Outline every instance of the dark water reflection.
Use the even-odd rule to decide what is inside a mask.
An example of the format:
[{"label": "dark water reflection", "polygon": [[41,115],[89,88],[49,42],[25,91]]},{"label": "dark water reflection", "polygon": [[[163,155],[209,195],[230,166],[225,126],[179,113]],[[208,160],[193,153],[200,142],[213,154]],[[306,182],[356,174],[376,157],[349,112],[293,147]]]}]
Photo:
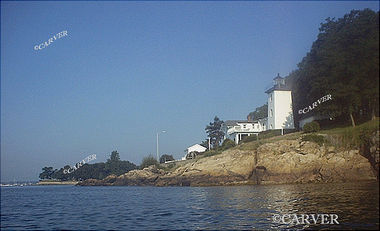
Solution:
[{"label": "dark water reflection", "polygon": [[[162,188],[150,187],[86,187],[64,186],[44,186],[5,188],[1,188],[1,229],[96,229],[144,229],[182,229],[284,229],[288,228],[295,229],[379,229],[379,186],[377,182],[358,183],[287,185],[254,186],[220,187],[166,187]],[[272,219],[273,214],[295,214],[337,214],[340,225],[302,225],[294,226],[276,223]]]}]

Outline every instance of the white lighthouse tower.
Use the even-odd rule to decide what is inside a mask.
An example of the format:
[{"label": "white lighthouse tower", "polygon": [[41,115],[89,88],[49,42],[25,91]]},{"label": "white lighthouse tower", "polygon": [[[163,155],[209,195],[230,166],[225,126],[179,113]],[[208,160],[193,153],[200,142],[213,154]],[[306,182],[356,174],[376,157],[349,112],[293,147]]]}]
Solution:
[{"label": "white lighthouse tower", "polygon": [[268,111],[267,128],[268,130],[279,129],[294,129],[294,124],[292,106],[292,100],[291,91],[289,87],[286,83],[284,78],[282,78],[278,73],[278,76],[274,78],[274,85],[265,92],[268,94]]}]

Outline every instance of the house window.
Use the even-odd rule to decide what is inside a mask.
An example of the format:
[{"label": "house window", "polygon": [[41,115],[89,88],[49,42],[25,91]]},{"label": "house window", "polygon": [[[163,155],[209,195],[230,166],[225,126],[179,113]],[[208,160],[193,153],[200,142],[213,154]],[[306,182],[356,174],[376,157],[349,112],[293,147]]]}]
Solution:
[{"label": "house window", "polygon": [[270,111],[270,117],[273,117],[273,112],[271,108]]},{"label": "house window", "polygon": [[272,94],[270,94],[269,101],[272,102]]},{"label": "house window", "polygon": [[270,128],[273,129],[273,125],[271,123]]},{"label": "house window", "polygon": [[246,127],[245,123],[243,126],[244,130]]}]

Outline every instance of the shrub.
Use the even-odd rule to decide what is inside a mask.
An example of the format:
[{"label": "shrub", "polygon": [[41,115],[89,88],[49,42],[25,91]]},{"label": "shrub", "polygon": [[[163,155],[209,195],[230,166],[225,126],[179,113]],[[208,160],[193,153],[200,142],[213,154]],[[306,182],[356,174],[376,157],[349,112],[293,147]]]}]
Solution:
[{"label": "shrub", "polygon": [[305,135],[302,137],[302,141],[309,141],[317,143],[319,145],[321,145],[326,142],[326,138],[325,140],[324,136],[313,134],[307,134],[309,135]]},{"label": "shrub", "polygon": [[221,151],[219,150],[212,150],[208,151],[204,152],[205,153],[201,155],[202,158],[207,157],[208,157],[216,155],[221,154]]},{"label": "shrub", "polygon": [[266,139],[277,136],[280,136],[281,134],[281,129],[275,129],[273,130],[267,130],[259,133],[259,140]]},{"label": "shrub", "polygon": [[196,151],[193,151],[191,152],[186,155],[186,159],[194,159],[198,156],[199,156],[200,153]]},{"label": "shrub", "polygon": [[320,126],[318,122],[314,121],[308,123],[306,123],[303,128],[303,130],[305,133],[318,132],[320,130]]},{"label": "shrub", "polygon": [[252,134],[252,135],[244,137],[241,141],[243,143],[247,143],[252,141],[256,141],[257,140],[257,136]]},{"label": "shrub", "polygon": [[149,155],[149,156],[143,158],[142,162],[140,166],[140,169],[143,169],[152,165],[154,165],[158,166],[159,163],[158,162],[153,156]]},{"label": "shrub", "polygon": [[160,160],[160,163],[165,163],[167,161],[173,161],[174,159],[175,158],[171,155],[165,154],[161,156],[159,160]]},{"label": "shrub", "polygon": [[339,127],[332,129],[322,131],[329,136],[327,138],[329,143],[333,145],[337,148],[350,149],[355,148],[359,148],[363,146],[368,146],[370,141],[370,140],[379,129],[380,124],[379,117],[375,120],[368,121],[355,127],[350,126],[344,127]]},{"label": "shrub", "polygon": [[157,166],[158,169],[161,169],[167,171],[172,171],[180,166],[178,164],[178,167],[175,163],[171,163],[169,164],[165,164]]},{"label": "shrub", "polygon": [[226,150],[235,146],[235,142],[229,139],[225,139],[222,144],[221,148],[219,149],[223,150]]}]

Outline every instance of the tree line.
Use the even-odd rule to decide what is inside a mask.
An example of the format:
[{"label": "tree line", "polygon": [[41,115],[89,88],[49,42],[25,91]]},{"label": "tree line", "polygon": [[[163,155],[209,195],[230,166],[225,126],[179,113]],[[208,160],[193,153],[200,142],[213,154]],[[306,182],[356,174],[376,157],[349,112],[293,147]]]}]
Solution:
[{"label": "tree line", "polygon": [[84,164],[73,171],[66,171],[71,168],[69,165],[67,165],[60,169],[53,169],[53,167],[46,167],[42,168],[42,172],[40,173],[39,178],[43,180],[58,180],[63,181],[72,180],[76,181],[90,179],[97,179],[101,180],[108,176],[113,174],[118,176],[128,172],[135,169],[142,169],[151,165],[156,165],[157,167],[160,163],[164,163],[168,161],[173,161],[174,159],[172,155],[165,154],[160,157],[159,162],[151,155],[143,158],[142,163],[138,166],[128,161],[124,161],[120,160],[120,156],[117,151],[113,151],[111,154],[109,159],[107,159],[106,163],[101,162],[92,164]]},{"label": "tree line", "polygon": [[349,13],[338,19],[332,18],[327,18],[325,22],[320,24],[319,35],[312,45],[311,49],[298,65],[298,68],[288,75],[287,82],[291,85],[293,97],[293,112],[295,120],[297,121],[302,118],[297,112],[298,110],[308,106],[312,102],[325,95],[331,94],[332,98],[330,102],[319,105],[315,110],[315,113],[329,117],[334,118],[339,121],[346,121],[355,126],[357,122],[372,119],[379,115],[379,12],[375,12],[369,9],[362,10],[353,10]]},{"label": "tree line", "polygon": [[62,168],[58,169],[53,169],[53,167],[44,167],[41,172],[39,176],[40,179],[51,179],[65,181],[69,180],[73,180],[77,181],[79,180],[94,179],[103,179],[109,175],[113,174],[120,175],[127,172],[131,170],[138,169],[138,166],[128,161],[124,161],[120,160],[120,156],[117,151],[113,151],[111,154],[109,159],[107,159],[106,163],[100,162],[101,163],[87,164],[87,163],[73,171],[69,173],[66,173],[69,168],[71,166],[67,165]]}]

